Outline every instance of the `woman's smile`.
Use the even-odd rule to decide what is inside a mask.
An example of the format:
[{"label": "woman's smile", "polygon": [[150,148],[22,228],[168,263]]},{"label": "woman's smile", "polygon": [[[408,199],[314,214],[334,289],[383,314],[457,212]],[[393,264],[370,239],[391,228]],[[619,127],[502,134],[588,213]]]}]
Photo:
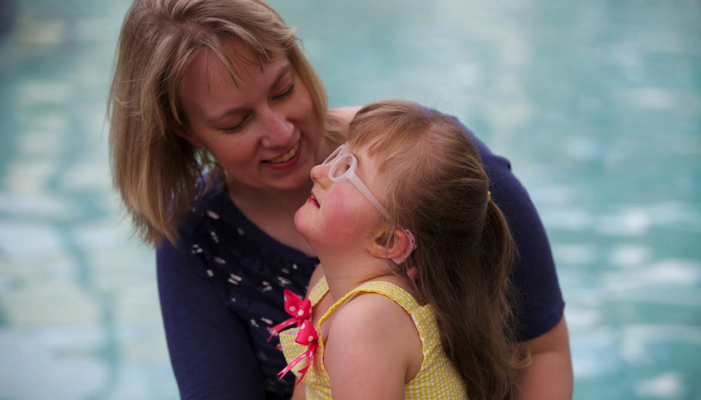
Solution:
[{"label": "woman's smile", "polygon": [[290,150],[283,154],[274,158],[268,160],[264,160],[261,162],[268,167],[277,170],[283,170],[291,168],[295,166],[300,158],[302,152],[300,146],[300,141],[297,141]]},{"label": "woman's smile", "polygon": [[[311,96],[284,53],[275,53],[273,59],[260,68],[254,65],[241,65],[239,74],[243,77],[239,83],[232,81],[229,71],[221,62],[208,62],[209,52],[203,51],[194,60],[184,76],[180,89],[180,96],[190,123],[189,129],[197,144],[206,148],[217,162],[236,184],[239,193],[247,188],[263,188],[279,190],[297,190],[309,182],[309,171],[315,163],[323,138],[323,128],[316,119]],[[238,40],[231,40],[231,49],[242,54],[251,52]],[[240,129],[230,132],[221,128],[235,123],[242,119],[246,121]],[[223,120],[216,118],[220,115],[224,115]],[[214,119],[216,124],[209,123]]]}]

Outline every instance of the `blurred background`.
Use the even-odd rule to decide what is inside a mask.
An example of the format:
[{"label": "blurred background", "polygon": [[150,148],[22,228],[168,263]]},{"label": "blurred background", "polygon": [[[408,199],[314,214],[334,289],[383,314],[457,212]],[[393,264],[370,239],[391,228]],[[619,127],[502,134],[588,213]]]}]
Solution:
[{"label": "blurred background", "polygon": [[[575,374],[575,399],[701,399],[701,79],[701,1],[595,0],[580,2],[545,0],[357,0],[349,3],[320,0],[276,1],[271,2],[290,25],[296,26],[307,54],[327,85],[331,106],[356,105],[387,97],[406,97],[457,116],[496,152],[510,157],[515,172],[530,191],[550,235],[566,303]],[[105,106],[119,28],[130,2],[124,0],[1,0],[0,5],[0,399],[175,399],[178,395],[167,354],[156,289],[153,251],[130,237],[130,225],[110,184]]]}]

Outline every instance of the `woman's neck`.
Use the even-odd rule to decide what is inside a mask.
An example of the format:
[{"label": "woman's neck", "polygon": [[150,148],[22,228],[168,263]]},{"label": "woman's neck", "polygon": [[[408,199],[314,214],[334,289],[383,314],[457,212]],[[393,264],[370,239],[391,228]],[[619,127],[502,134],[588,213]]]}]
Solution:
[{"label": "woman's neck", "polygon": [[244,189],[240,185],[232,184],[227,181],[227,189],[230,199],[243,215],[265,233],[282,244],[300,251],[310,257],[314,257],[315,253],[294,226],[294,216],[296,212],[305,202],[311,191],[311,179],[309,185],[293,191],[278,191],[249,188]]},{"label": "woman's neck", "polygon": [[240,208],[263,210],[269,210],[276,213],[282,212],[290,216],[290,221],[292,221],[295,213],[304,203],[310,195],[313,183],[310,179],[303,185],[298,188],[287,190],[278,190],[245,186],[234,181],[227,177],[226,182],[227,190],[231,199]]}]

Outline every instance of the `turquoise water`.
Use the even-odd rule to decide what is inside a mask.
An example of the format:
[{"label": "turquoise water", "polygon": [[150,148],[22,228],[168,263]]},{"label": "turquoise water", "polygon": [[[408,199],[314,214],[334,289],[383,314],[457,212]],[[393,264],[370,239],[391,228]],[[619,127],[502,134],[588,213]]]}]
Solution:
[{"label": "turquoise water", "polygon": [[[506,1],[412,0],[336,2],[276,0],[272,3],[289,23],[297,27],[307,53],[326,84],[332,106],[353,105],[388,97],[406,97],[457,115],[497,152],[507,155],[537,204],[551,239],[566,300],[575,374],[575,399],[701,399],[701,122],[701,4],[697,1],[607,1],[569,2],[541,0]],[[44,1],[2,2],[0,19],[11,15],[15,25],[0,40],[0,399],[175,399],[177,391],[167,357],[157,299],[152,251],[129,238],[129,227],[110,184],[104,107],[118,30],[129,3],[122,1]]]}]

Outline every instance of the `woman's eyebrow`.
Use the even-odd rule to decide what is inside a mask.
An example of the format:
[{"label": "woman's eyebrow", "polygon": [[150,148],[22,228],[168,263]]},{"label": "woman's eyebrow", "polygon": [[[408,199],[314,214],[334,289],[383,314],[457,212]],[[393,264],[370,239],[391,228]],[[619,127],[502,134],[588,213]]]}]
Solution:
[{"label": "woman's eyebrow", "polygon": [[283,67],[280,70],[270,86],[269,87],[269,91],[272,91],[280,81],[286,75],[291,71],[292,67],[292,65],[288,63]]},{"label": "woman's eyebrow", "polygon": [[[228,109],[211,118],[207,118],[207,122],[211,125],[215,125],[221,119],[228,115],[243,111],[246,107],[237,107]],[[285,75],[289,73],[292,69],[292,66],[289,62],[280,69],[272,83],[269,87],[268,92],[273,91],[276,86]]]}]

